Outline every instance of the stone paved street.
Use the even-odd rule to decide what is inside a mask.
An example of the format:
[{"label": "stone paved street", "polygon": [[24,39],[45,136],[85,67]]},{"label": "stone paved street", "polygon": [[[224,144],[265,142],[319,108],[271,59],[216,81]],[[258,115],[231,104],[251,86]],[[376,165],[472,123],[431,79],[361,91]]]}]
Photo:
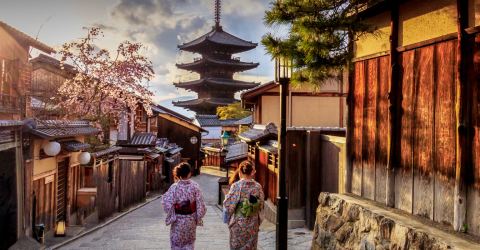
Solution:
[{"label": "stone paved street", "polygon": [[[158,199],[137,210],[102,228],[64,246],[59,249],[170,249],[169,238],[169,233],[170,227],[165,226],[165,213],[161,204],[161,199]],[[222,223],[221,215],[222,211],[216,206],[218,187],[217,181],[219,176],[223,176],[226,173],[206,168],[204,168],[200,176],[192,178],[200,185],[205,197],[207,205],[207,213],[204,219],[204,227],[197,227],[197,234],[196,249],[206,249],[210,250],[221,249],[229,249],[228,241],[229,239],[229,234],[227,225]],[[308,249],[311,244],[312,234],[303,228],[288,232],[292,249]],[[275,234],[273,224],[266,222],[261,228],[259,249],[273,249]]]}]

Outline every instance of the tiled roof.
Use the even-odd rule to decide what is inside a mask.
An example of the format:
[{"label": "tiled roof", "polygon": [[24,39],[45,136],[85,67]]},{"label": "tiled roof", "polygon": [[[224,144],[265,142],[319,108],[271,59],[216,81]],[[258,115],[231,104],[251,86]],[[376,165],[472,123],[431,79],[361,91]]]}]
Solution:
[{"label": "tiled roof", "polygon": [[266,136],[278,135],[278,131],[276,126],[275,125],[275,124],[270,122],[266,125],[254,124],[251,129],[239,135],[239,137],[242,141],[249,142],[256,141],[268,137]]},{"label": "tiled roof", "polygon": [[64,62],[62,63],[61,61],[54,58],[46,55],[44,54],[39,54],[39,56],[30,60],[29,62],[34,63],[41,62],[46,63],[55,67],[59,69],[63,66],[65,70],[74,71],[75,67]]},{"label": "tiled roof", "polygon": [[59,142],[62,148],[63,148],[69,151],[76,152],[90,147],[91,145],[75,140],[68,140],[70,141],[65,141]]},{"label": "tiled roof", "polygon": [[238,121],[233,124],[237,125],[248,125],[252,124],[252,115],[249,116]]},{"label": "tiled roof", "polygon": [[260,85],[260,83],[251,82],[247,82],[230,79],[218,78],[202,78],[204,79],[193,80],[195,81],[186,82],[174,83],[175,87],[184,88],[190,88],[198,86],[202,87],[207,84],[214,85],[218,85],[231,87],[242,88],[240,89],[247,88],[251,88]]},{"label": "tiled roof", "polygon": [[177,153],[181,151],[183,148],[177,147],[179,148],[173,148],[168,151],[169,154],[173,154],[172,155]]},{"label": "tiled roof", "polygon": [[105,155],[113,152],[119,151],[123,148],[121,147],[114,147],[100,151],[92,153],[91,154],[92,157],[97,157]]},{"label": "tiled roof", "polygon": [[270,86],[272,87],[276,85],[274,81],[270,81],[270,82],[263,84],[262,84],[258,86],[245,91],[240,94],[241,97],[243,97],[243,95],[253,92],[264,87]]},{"label": "tiled roof", "polygon": [[261,150],[263,150],[273,154],[277,154],[278,152],[278,141],[276,140],[271,140],[265,145],[261,145],[257,147]]},{"label": "tiled roof", "polygon": [[127,144],[130,145],[156,145],[156,133],[154,132],[135,132],[133,135],[132,140]]},{"label": "tiled roof", "polygon": [[204,103],[215,105],[222,105],[227,106],[227,105],[239,100],[228,98],[202,98],[198,99],[195,99],[184,101],[171,102],[176,106],[184,106],[188,107],[189,106],[196,106],[201,104]]},{"label": "tiled roof", "polygon": [[55,53],[54,49],[44,44],[33,38],[18,30],[1,21],[0,22],[0,27],[2,28],[18,41],[19,41],[19,43],[31,46],[44,52],[49,54],[51,53]]},{"label": "tiled roof", "polygon": [[43,121],[37,120],[35,122],[36,124],[34,129],[30,130],[31,133],[43,138],[46,139],[63,138],[75,136],[96,134],[100,132],[96,129],[90,126],[88,121],[73,121],[51,120],[47,120]]},{"label": "tiled roof", "polygon": [[204,127],[215,126],[221,126],[221,124],[218,116],[216,115],[198,115],[198,114],[194,116],[194,119],[196,119],[200,125],[200,126]]},{"label": "tiled roof", "polygon": [[189,118],[171,110],[164,107],[160,105],[156,104],[157,105],[151,105],[152,111],[155,112],[162,114],[166,114],[170,115],[187,122],[191,123],[192,121],[193,120]]},{"label": "tiled roof", "polygon": [[31,105],[29,105],[33,108],[39,108],[49,110],[54,110],[56,109],[55,106],[50,105],[45,103],[38,99],[33,97],[31,97]]},{"label": "tiled roof", "polygon": [[177,45],[180,50],[192,51],[196,51],[195,48],[196,46],[204,44],[211,42],[221,45],[233,46],[238,47],[245,47],[243,48],[239,48],[239,52],[242,51],[246,51],[254,48],[258,45],[255,43],[249,42],[232,35],[227,32],[223,31],[222,27],[216,27],[214,26],[211,31],[204,35],[188,43],[184,43],[183,45]]},{"label": "tiled roof", "polygon": [[229,150],[226,156],[225,160],[226,162],[240,159],[244,158],[248,156],[248,145],[245,143],[241,142],[241,143],[234,144],[230,146],[229,145]]},{"label": "tiled roof", "polygon": [[25,122],[24,121],[16,120],[0,120],[0,127],[4,127],[19,126],[24,126],[25,124]]},{"label": "tiled roof", "polygon": [[234,60],[223,60],[206,57],[204,58],[190,63],[180,64],[176,64],[177,67],[181,69],[188,70],[192,70],[197,66],[217,65],[220,66],[228,66],[235,67],[237,70],[244,71],[248,70],[253,69],[259,66],[259,63],[249,62],[245,62]]}]

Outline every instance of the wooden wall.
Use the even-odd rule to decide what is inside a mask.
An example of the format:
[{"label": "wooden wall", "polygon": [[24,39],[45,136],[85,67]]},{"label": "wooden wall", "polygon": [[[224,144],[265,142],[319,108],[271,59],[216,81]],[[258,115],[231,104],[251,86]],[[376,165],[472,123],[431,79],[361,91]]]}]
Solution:
[{"label": "wooden wall", "polygon": [[[189,158],[188,162],[194,169],[197,161],[199,161],[200,157],[201,133],[192,130],[188,128],[173,122],[162,117],[158,117],[158,129],[157,138],[167,138],[170,142],[174,142],[182,148],[182,158]],[[190,140],[192,136],[196,136],[199,141],[195,144],[191,144]],[[207,163],[203,165],[208,165]],[[199,165],[197,162],[197,166]]]},{"label": "wooden wall", "polygon": [[84,183],[85,169],[84,167],[80,165],[76,165],[69,168],[70,173],[69,171],[68,189],[67,187],[68,193],[68,204],[70,207],[70,214],[76,213],[77,209],[77,190],[83,187],[84,187]]},{"label": "wooden wall", "polygon": [[286,142],[287,146],[286,161],[286,182],[287,196],[289,199],[289,209],[293,209],[304,208],[305,204],[305,185],[306,159],[305,155],[306,149],[306,131],[287,131]]},{"label": "wooden wall", "polygon": [[[416,214],[444,223],[453,224],[453,195],[455,175],[456,122],[455,117],[455,62],[457,42],[453,40],[411,50],[399,54],[399,94],[402,100],[398,134],[395,171],[395,207]],[[352,193],[386,204],[386,175],[388,159],[389,119],[388,102],[389,82],[389,56],[356,62],[355,67],[352,101],[354,114],[349,115],[353,121],[353,137],[351,141]]]},{"label": "wooden wall", "polygon": [[54,181],[49,183],[45,184],[45,177],[33,181],[33,189],[37,198],[36,215],[35,223],[38,224],[44,223],[45,227],[45,233],[54,228],[56,219],[56,207],[57,203],[56,194],[56,183],[57,174],[54,174]]},{"label": "wooden wall", "polygon": [[[95,206],[97,207],[99,221],[103,221],[110,216],[115,212],[118,211],[118,205],[116,201],[119,191],[119,185],[122,185],[129,190],[131,182],[123,183],[121,182],[121,178],[119,178],[119,169],[118,165],[120,160],[118,158],[113,160],[113,177],[109,182],[109,164],[107,163],[101,165],[96,167],[94,177],[95,187],[97,187],[97,194],[95,202]],[[132,184],[131,188],[135,188],[136,186]]]},{"label": "wooden wall", "polygon": [[119,181],[120,181],[118,194],[119,196],[119,209],[121,210],[128,207],[132,205],[140,202],[146,198],[146,162],[142,161],[119,160]]},{"label": "wooden wall", "polygon": [[16,150],[14,147],[9,149],[0,151],[0,162],[2,162],[0,169],[0,249],[7,249],[17,241],[17,230],[19,230],[17,222],[17,214],[19,210],[19,205],[17,201],[17,171],[15,155],[16,155]]}]

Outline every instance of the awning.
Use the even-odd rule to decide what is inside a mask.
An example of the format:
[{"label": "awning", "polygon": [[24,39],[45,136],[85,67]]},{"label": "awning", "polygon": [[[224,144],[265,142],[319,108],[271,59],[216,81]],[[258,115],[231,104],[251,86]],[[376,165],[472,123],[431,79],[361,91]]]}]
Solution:
[{"label": "awning", "polygon": [[68,140],[70,141],[65,141],[59,142],[62,148],[63,148],[69,151],[75,152],[91,147],[91,145],[75,140]]}]

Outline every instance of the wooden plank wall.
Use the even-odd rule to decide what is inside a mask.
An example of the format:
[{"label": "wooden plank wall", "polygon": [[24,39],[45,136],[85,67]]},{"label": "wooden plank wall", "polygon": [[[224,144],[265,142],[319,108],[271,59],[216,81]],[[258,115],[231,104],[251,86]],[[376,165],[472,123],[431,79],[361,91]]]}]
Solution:
[{"label": "wooden plank wall", "polygon": [[119,200],[119,209],[121,210],[139,202],[146,198],[146,162],[142,161],[137,161],[119,160],[119,177],[120,181]]},{"label": "wooden plank wall", "polygon": [[[457,42],[453,40],[399,53],[399,90],[402,100],[399,136],[398,164],[395,168],[395,207],[405,211],[424,216],[433,220],[449,224],[453,224],[453,196],[455,172],[455,143],[456,139],[455,102],[455,63]],[[388,97],[389,57],[380,57],[359,62],[355,66],[355,83],[353,87],[353,106],[354,114],[350,115],[354,119],[352,143],[352,193],[383,203],[386,203],[386,172],[389,145],[388,144],[389,124]],[[472,217],[478,218],[479,212]]]},{"label": "wooden plank wall", "polygon": [[278,167],[275,169],[273,165],[269,165],[267,171],[267,186],[265,190],[265,197],[271,201],[273,202],[271,203],[277,204],[277,192],[278,172]]},{"label": "wooden plank wall", "polygon": [[[56,191],[56,181],[45,184],[45,178],[41,178],[33,182],[33,189],[35,192],[37,199],[36,215],[36,219],[35,223],[38,224],[44,223],[45,227],[45,232],[47,232],[55,227],[56,211],[56,195],[55,197]],[[56,180],[56,173],[54,178]]]},{"label": "wooden plank wall", "polygon": [[468,232],[473,234],[480,235],[480,99],[480,34],[477,34],[473,39],[474,45],[471,52],[473,55],[470,69],[469,68],[471,78],[468,82],[472,84],[473,99],[472,108],[472,133],[473,137],[472,144],[472,166],[470,178],[468,181],[467,190],[467,217],[466,222],[468,225]]},{"label": "wooden plank wall", "polygon": [[[114,170],[113,169],[114,176],[110,183],[108,180],[108,163],[104,164],[100,166],[96,167],[94,179],[97,190],[97,194],[95,204],[97,208],[99,221],[103,221],[114,213],[118,208],[116,205],[116,201],[118,193],[118,189],[119,169],[118,165],[119,163],[119,159],[115,159],[113,164]],[[119,182],[126,188],[125,192],[130,188],[129,184],[133,184],[129,182],[127,183],[123,183]],[[133,189],[137,186],[132,186]],[[130,171],[135,173],[135,171]]]},{"label": "wooden plank wall", "polygon": [[305,207],[305,194],[304,190],[305,186],[306,158],[305,160],[306,144],[306,131],[287,131],[286,142],[287,146],[286,161],[286,184],[287,196],[289,199],[289,209],[296,209]]},{"label": "wooden plank wall", "polygon": [[268,169],[268,153],[264,151],[260,150],[259,149],[258,158],[258,164],[255,165],[255,168],[258,174],[257,176],[258,176],[257,182],[261,185],[264,191],[264,192],[268,192],[266,183],[267,185],[267,181],[268,175],[267,177]]},{"label": "wooden plank wall", "polygon": [[385,203],[386,195],[386,169],[388,161],[387,156],[388,149],[389,117],[388,106],[389,60],[389,56],[386,56],[355,63],[355,83],[353,87],[353,92],[354,114],[352,149],[352,192],[370,199]]},{"label": "wooden plank wall", "polygon": [[83,187],[84,187],[84,183],[82,183],[84,179],[84,170],[83,172],[84,167],[80,165],[78,165],[70,167],[70,176],[71,174],[69,181],[70,183],[68,192],[70,193],[70,201],[69,199],[70,213],[71,215],[77,211],[77,190]]}]

